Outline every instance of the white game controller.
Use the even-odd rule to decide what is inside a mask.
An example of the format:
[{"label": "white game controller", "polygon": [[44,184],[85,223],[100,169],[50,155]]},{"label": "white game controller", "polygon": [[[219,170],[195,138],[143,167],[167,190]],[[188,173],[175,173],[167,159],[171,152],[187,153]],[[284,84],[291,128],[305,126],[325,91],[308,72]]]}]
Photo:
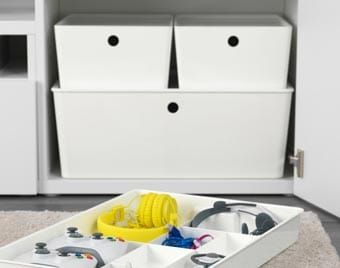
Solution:
[{"label": "white game controller", "polygon": [[76,227],[69,227],[66,232],[64,236],[57,238],[53,240],[49,241],[49,247],[53,248],[60,252],[65,253],[89,253],[97,259],[98,263],[98,267],[101,267],[108,263],[109,263],[127,253],[128,243],[123,240],[118,238],[108,237],[105,238],[101,233],[94,233],[91,237],[86,237],[80,233]]},{"label": "white game controller", "polygon": [[[86,237],[81,234],[76,227],[69,227],[64,237],[60,238],[58,244],[67,251],[65,248],[68,248],[68,251],[76,251],[79,252],[79,248],[84,250],[81,252],[89,253],[95,256],[100,263],[102,262],[106,264],[111,262],[116,259],[124,255],[127,251],[128,243],[121,239],[112,237],[103,237],[103,234],[99,233],[93,233],[91,237]],[[78,248],[78,251],[75,249],[73,248]]]},{"label": "white game controller", "polygon": [[51,251],[47,248],[45,243],[37,243],[34,251],[32,256],[31,263],[34,264],[42,265],[50,267],[71,268],[94,268],[98,267],[98,261],[93,256],[89,254],[73,253],[63,253],[56,251]]},{"label": "white game controller", "polygon": [[118,238],[108,237],[105,238],[101,233],[94,233],[91,237],[86,237],[80,233],[76,227],[69,227],[64,235],[48,241],[48,249],[46,243],[37,243],[33,252],[28,252],[19,257],[20,261],[28,261],[31,263],[54,267],[65,268],[100,268],[120,257],[126,254],[128,247],[128,243],[123,240]]}]

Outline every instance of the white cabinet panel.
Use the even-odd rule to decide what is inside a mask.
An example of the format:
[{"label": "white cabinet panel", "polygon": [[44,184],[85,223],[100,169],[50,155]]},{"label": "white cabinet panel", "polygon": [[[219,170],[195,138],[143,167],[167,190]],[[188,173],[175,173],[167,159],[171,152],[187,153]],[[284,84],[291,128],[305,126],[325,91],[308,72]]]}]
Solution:
[{"label": "white cabinet panel", "polygon": [[326,1],[320,0],[301,0],[299,8],[298,67],[297,72],[298,76],[296,102],[296,147],[305,150],[305,173],[303,179],[295,179],[295,185],[294,190],[296,195],[336,215],[340,216],[340,132],[340,86],[339,82],[340,70],[340,17],[338,13],[340,6],[340,0],[330,0]]},{"label": "white cabinet panel", "polygon": [[0,162],[0,194],[37,194],[37,151],[36,122],[36,100],[35,83],[30,81],[9,80],[7,81],[0,81]]}]

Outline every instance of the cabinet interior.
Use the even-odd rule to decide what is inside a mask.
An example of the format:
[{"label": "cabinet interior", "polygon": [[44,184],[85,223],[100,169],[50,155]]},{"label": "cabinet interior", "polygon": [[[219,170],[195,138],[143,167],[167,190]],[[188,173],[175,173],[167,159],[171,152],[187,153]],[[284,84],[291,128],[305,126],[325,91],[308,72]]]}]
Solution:
[{"label": "cabinet interior", "polygon": [[27,78],[27,40],[26,36],[22,35],[0,35],[0,79],[21,78]]},{"label": "cabinet interior", "polygon": [[[43,81],[38,98],[38,110],[46,115],[39,115],[39,136],[41,140],[39,150],[39,174],[40,184],[44,186],[47,180],[61,180],[60,172],[56,130],[54,114],[53,99],[50,89],[57,80],[57,73],[53,25],[64,16],[74,13],[123,13],[174,14],[197,14],[201,13],[210,14],[237,14],[241,13],[264,14],[276,13],[283,16],[295,26],[292,45],[289,75],[289,82],[296,88],[296,64],[298,8],[298,0],[184,0],[111,0],[55,0],[51,1],[43,0],[7,0],[0,3],[0,17],[10,9],[13,18],[19,14],[34,18],[37,25],[37,34],[43,35],[37,41],[37,46],[44,49],[36,52],[42,55],[36,65],[41,64],[44,68]],[[287,155],[294,153],[294,124],[295,112],[293,99]],[[171,72],[169,84],[169,88],[178,88],[176,73],[176,61],[173,53],[171,64]],[[285,178],[293,179],[293,168],[287,164],[287,170]],[[19,37],[20,42],[19,47],[12,50],[15,54],[21,52],[24,37]],[[0,70],[3,65],[4,59],[0,57]],[[0,37],[0,41],[9,37]],[[6,48],[1,47],[2,41],[0,44],[1,51]],[[8,38],[14,41],[18,38]]]}]

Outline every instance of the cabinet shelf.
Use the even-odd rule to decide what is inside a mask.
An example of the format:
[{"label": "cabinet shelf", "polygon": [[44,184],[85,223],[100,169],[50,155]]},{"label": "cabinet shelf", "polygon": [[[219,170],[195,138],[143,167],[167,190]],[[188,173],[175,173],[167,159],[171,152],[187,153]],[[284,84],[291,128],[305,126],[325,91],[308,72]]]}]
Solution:
[{"label": "cabinet shelf", "polygon": [[23,60],[17,60],[9,63],[1,69],[0,70],[0,80],[5,80],[9,79],[11,80],[26,79],[28,78],[27,71],[27,65],[25,61]]},{"label": "cabinet shelf", "polygon": [[10,8],[0,8],[0,34],[33,34],[35,31],[35,19],[34,8],[25,7],[23,8]]},{"label": "cabinet shelf", "polygon": [[152,179],[78,179],[65,179],[61,177],[60,170],[56,169],[51,172],[48,180],[44,180],[40,182],[41,191],[45,194],[117,194],[126,192],[134,188],[146,188],[156,190],[164,190],[164,185],[168,186],[166,190],[175,191],[183,193],[200,194],[227,194],[292,194],[294,181],[292,176],[287,175],[280,179],[179,179],[162,179],[158,180]]}]

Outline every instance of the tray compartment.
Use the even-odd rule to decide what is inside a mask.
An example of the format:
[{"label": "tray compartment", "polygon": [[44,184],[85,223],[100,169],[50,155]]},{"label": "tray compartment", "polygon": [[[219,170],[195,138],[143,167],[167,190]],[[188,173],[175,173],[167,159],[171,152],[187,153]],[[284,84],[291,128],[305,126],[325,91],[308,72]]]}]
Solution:
[{"label": "tray compartment", "polygon": [[202,253],[214,252],[223,255],[227,257],[227,258],[232,255],[244,248],[248,246],[252,243],[258,239],[258,237],[249,235],[238,234],[234,233],[225,232],[223,235],[212,241],[197,249],[197,252]]},{"label": "tray compartment", "polygon": [[[225,256],[221,261],[210,267],[226,267],[227,261],[229,257],[234,255],[238,252],[244,250],[253,243],[257,238],[253,236],[245,235],[230,233],[224,233],[223,237],[220,237],[208,243],[200,248],[198,248],[194,254],[201,254],[214,253]],[[186,256],[186,262],[183,268],[193,268],[197,267],[195,263],[192,262],[190,258],[192,256]],[[223,263],[223,266],[219,266]],[[249,265],[244,267],[250,267]],[[239,267],[238,265],[234,267]]]},{"label": "tray compartment", "polygon": [[[199,228],[193,228],[185,226],[178,228],[181,234],[184,238],[198,238],[204,235],[211,235],[214,239],[208,238],[202,242],[200,248],[204,247],[208,244],[217,239],[222,238],[223,238],[225,233],[212,230],[210,230]],[[168,235],[166,234],[162,236],[161,236],[150,243],[154,244],[161,245],[162,245],[162,242],[166,239]]]},{"label": "tray compartment", "polygon": [[115,268],[123,268],[127,267],[142,268],[146,267],[151,268],[167,267],[169,268],[184,267],[187,258],[185,258],[193,252],[190,250],[174,248],[175,247],[165,247],[157,245],[145,245],[135,250],[111,263],[110,267]]},{"label": "tray compartment", "polygon": [[180,88],[193,89],[211,88],[220,90],[229,89],[258,89],[258,87],[269,89],[280,89],[286,87],[287,81],[292,31],[292,26],[278,15],[178,15],[175,20],[176,49],[177,53],[179,84]]},{"label": "tray compartment", "polygon": [[[216,230],[226,232],[241,233],[241,227],[243,223],[246,223],[250,232],[254,231],[256,228],[255,220],[256,216],[245,213],[238,213],[222,213],[211,216],[201,223],[198,227],[204,229],[212,230]],[[263,208],[254,208],[248,207],[246,208],[240,208],[246,211],[252,213],[256,215],[260,213],[260,212],[264,212],[269,213]],[[207,208],[208,207],[201,207],[199,208],[195,208],[195,214]],[[276,222],[280,221],[270,212],[270,216],[275,217],[274,221]]]},{"label": "tray compartment", "polygon": [[[54,249],[65,246],[65,239],[64,239],[60,236],[56,238],[49,241],[47,241],[47,248],[50,249]],[[26,263],[31,263],[32,261],[32,250],[29,251],[24,253],[15,258],[16,263],[17,262]],[[140,247],[144,245],[141,244],[132,242],[126,242],[124,243],[128,243],[127,246],[126,252],[123,256],[127,255],[131,252],[132,252]],[[116,256],[111,256],[112,259],[116,258],[114,257]],[[115,255],[118,256],[119,252]],[[117,260],[120,257],[116,257]],[[33,250],[34,246],[34,244],[32,248]],[[40,241],[35,241],[38,242]],[[106,264],[105,267],[107,266]]]},{"label": "tray compartment", "polygon": [[226,258],[222,260],[219,264],[212,267],[235,268],[240,268],[245,267],[254,268],[259,267],[267,262],[275,256],[279,254],[297,241],[299,232],[299,216],[295,216],[281,223],[279,227],[275,229],[271,230],[248,245],[235,252],[231,254]]},{"label": "tray compartment", "polygon": [[69,16],[65,18],[55,26],[56,41],[60,82],[63,88],[69,87],[77,90],[93,89],[110,90],[114,88],[127,89],[166,88],[168,84],[170,57],[172,33],[172,15],[127,15],[79,14]]},{"label": "tray compartment", "polygon": [[[221,213],[212,216],[208,218],[199,225],[198,228],[206,230],[215,230],[215,231],[240,234],[241,232],[241,227],[242,223],[246,223],[248,226],[250,232],[256,229],[255,216],[250,215],[246,213]],[[246,211],[250,212],[254,214],[258,214],[261,212],[269,213],[269,214],[277,224],[274,229],[279,227],[282,224],[288,221],[288,219],[295,217],[297,211],[291,208],[287,207],[268,204],[257,204],[257,208],[253,208],[249,207],[245,208],[240,208]],[[186,226],[190,226],[190,223],[194,216],[198,214],[201,211],[212,207],[216,201],[223,201],[227,203],[231,203],[240,202],[239,200],[230,200],[211,198],[204,199],[204,197],[197,198],[194,196],[189,196],[182,199],[177,199],[179,204],[184,207],[188,204],[195,204],[190,207],[191,208],[184,211],[189,215],[191,215],[191,219],[185,223]],[[252,202],[244,202],[247,203],[254,203]]]},{"label": "tray compartment", "polygon": [[198,91],[197,92],[165,90],[138,92],[134,91],[125,92],[119,91],[83,91],[54,87],[54,96],[60,154],[62,177],[73,179],[91,178],[104,179],[142,179],[185,178],[189,179],[200,178],[218,179],[235,178],[279,178],[283,175],[292,88],[270,91],[265,90],[251,91],[228,91],[220,92]]}]

